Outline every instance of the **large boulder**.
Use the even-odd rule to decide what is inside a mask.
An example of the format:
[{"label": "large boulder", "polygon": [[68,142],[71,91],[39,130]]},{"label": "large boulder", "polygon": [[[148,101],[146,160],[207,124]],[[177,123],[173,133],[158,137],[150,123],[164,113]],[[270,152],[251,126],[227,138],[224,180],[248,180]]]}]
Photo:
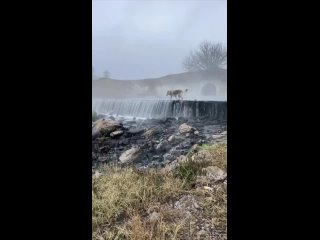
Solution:
[{"label": "large boulder", "polygon": [[100,119],[95,122],[94,123],[92,129],[92,139],[94,139],[101,136],[107,136],[112,132],[119,130],[121,130],[123,126],[120,122],[116,121],[101,119]]},{"label": "large boulder", "polygon": [[193,133],[195,130],[193,127],[185,123],[184,123],[180,125],[179,128],[179,132],[182,134]]},{"label": "large boulder", "polygon": [[140,156],[142,151],[141,150],[139,147],[132,147],[132,148],[124,152],[120,155],[119,159],[121,163],[130,163],[134,161]]}]

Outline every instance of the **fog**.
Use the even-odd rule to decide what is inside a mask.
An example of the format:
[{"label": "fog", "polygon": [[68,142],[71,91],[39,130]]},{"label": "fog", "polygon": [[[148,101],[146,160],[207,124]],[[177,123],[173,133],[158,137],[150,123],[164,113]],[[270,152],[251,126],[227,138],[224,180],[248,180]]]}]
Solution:
[{"label": "fog", "polygon": [[214,42],[221,42],[226,45],[227,41],[227,0],[173,1],[103,1],[93,0],[92,5],[93,9],[92,56],[95,75],[102,76],[104,71],[108,70],[112,79],[131,80],[149,78],[154,78],[184,72],[182,65],[183,59],[204,40],[208,40]]},{"label": "fog", "polygon": [[[94,98],[145,98],[170,99],[170,96],[166,96],[168,90],[182,90],[183,91],[182,97],[186,100],[226,100],[227,96],[227,71],[222,69],[214,73],[202,72],[185,73],[172,75],[166,77],[143,80],[122,80],[122,81],[110,79],[100,79],[93,82],[92,94]],[[187,89],[188,89],[187,93],[183,90]]]}]

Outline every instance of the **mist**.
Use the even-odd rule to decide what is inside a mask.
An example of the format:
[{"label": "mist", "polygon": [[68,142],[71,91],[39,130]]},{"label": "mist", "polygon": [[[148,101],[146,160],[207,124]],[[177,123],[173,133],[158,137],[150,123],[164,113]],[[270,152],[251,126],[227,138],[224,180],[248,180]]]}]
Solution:
[{"label": "mist", "polygon": [[102,77],[105,70],[109,70],[111,78],[122,80],[132,80],[152,78],[156,78],[172,74],[185,72],[182,66],[183,59],[204,40],[216,42],[220,42],[226,45],[227,41],[227,1],[223,0],[201,1],[94,1],[92,3],[93,8],[92,57],[95,76]]}]

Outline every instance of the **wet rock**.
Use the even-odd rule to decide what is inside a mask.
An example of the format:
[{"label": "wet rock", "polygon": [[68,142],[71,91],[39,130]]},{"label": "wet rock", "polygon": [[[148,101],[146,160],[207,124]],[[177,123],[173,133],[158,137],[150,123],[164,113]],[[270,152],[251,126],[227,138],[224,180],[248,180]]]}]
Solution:
[{"label": "wet rock", "polygon": [[185,123],[184,123],[180,125],[179,128],[179,132],[182,134],[190,133],[194,131],[195,129],[191,126]]},{"label": "wet rock", "polygon": [[182,142],[176,146],[176,149],[183,150],[183,149],[186,150],[190,149],[192,144],[191,145],[191,141],[188,139]]},{"label": "wet rock", "polygon": [[166,120],[166,118],[161,118],[163,119],[153,119],[153,123],[159,125],[157,124],[161,125],[159,124],[165,124]]},{"label": "wet rock", "polygon": [[110,133],[110,136],[114,138],[115,137],[121,136],[124,132],[120,130],[118,131],[117,131]]},{"label": "wet rock", "polygon": [[171,118],[169,117],[165,119],[165,122],[171,122],[169,123],[175,122],[178,120],[175,118]]},{"label": "wet rock", "polygon": [[119,145],[125,146],[129,144],[130,140],[131,139],[126,138],[122,140],[121,140],[117,143],[119,143]]},{"label": "wet rock", "polygon": [[[128,124],[122,126],[108,134],[103,134],[93,139],[92,156],[93,166],[95,163],[100,164],[115,161],[119,161],[121,154],[123,162],[131,162],[131,160],[124,160],[124,151],[131,148],[133,144],[141,149],[141,155],[133,158],[134,163],[136,167],[143,167],[147,169],[153,167],[166,167],[175,161],[181,155],[186,155],[190,150],[194,144],[209,143],[212,139],[213,134],[221,136],[226,129],[226,126],[218,125],[214,125],[209,121],[196,122],[191,120],[179,119],[184,122],[179,122],[175,119],[168,119],[159,121],[151,119],[147,120],[148,121],[139,119],[135,121],[128,120],[124,120],[123,124]],[[100,156],[109,158],[105,162],[101,163],[99,157]],[[116,135],[117,131],[122,131],[122,134]],[[96,129],[96,123],[93,123],[93,129]],[[185,128],[180,131],[183,126],[190,126]],[[103,120],[112,122],[111,120]],[[189,131],[184,133],[184,130]]]},{"label": "wet rock", "polygon": [[186,137],[182,135],[178,135],[176,136],[175,137],[175,142],[178,143],[179,143],[185,140],[186,138]]},{"label": "wet rock", "polygon": [[124,121],[124,124],[131,126],[135,125],[136,123],[136,121],[132,120],[128,120]]},{"label": "wet rock", "polygon": [[173,136],[172,134],[168,139],[169,142],[174,142],[175,138],[174,134]]},{"label": "wet rock", "polygon": [[179,123],[188,122],[189,119],[188,119],[184,117],[178,117],[178,121]]},{"label": "wet rock", "polygon": [[155,128],[151,128],[146,131],[143,135],[145,138],[150,139],[154,137],[155,137],[155,135],[160,133],[161,132],[161,128],[159,127],[153,127]]},{"label": "wet rock", "polygon": [[134,161],[138,158],[139,158],[141,154],[141,150],[140,147],[134,147],[124,152],[120,155],[119,159],[121,163],[130,163]]},{"label": "wet rock", "polygon": [[95,122],[93,127],[92,130],[92,139],[94,139],[101,136],[107,136],[112,132],[119,130],[121,130],[123,126],[120,122],[116,121],[101,119],[100,119]]},{"label": "wet rock", "polygon": [[152,137],[154,134],[154,129],[148,129],[143,135],[144,137],[148,139]]},{"label": "wet rock", "polygon": [[215,134],[211,136],[213,140],[219,139],[225,136],[220,134],[219,135]]},{"label": "wet rock", "polygon": [[163,156],[164,161],[171,161],[175,160],[175,156],[173,156],[173,155],[169,153],[165,153]]},{"label": "wet rock", "polygon": [[166,140],[161,141],[159,144],[158,143],[155,149],[158,151],[165,151],[169,149],[167,148],[171,148],[169,146],[169,142]]},{"label": "wet rock", "polygon": [[138,129],[130,129],[127,134],[127,135],[131,136],[129,135],[135,135],[142,134],[144,131],[144,129],[140,129],[142,128]]},{"label": "wet rock", "polygon": [[109,159],[106,157],[100,156],[98,159],[99,162],[105,162]]}]

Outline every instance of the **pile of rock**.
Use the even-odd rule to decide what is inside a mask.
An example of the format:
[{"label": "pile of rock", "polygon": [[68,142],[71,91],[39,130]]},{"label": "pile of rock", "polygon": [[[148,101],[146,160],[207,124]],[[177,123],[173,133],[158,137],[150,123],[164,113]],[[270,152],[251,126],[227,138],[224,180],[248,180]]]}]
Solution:
[{"label": "pile of rock", "polygon": [[162,119],[134,120],[130,120],[110,118],[102,118],[93,123],[92,128],[92,155],[93,167],[102,163],[117,162],[123,164],[133,163],[137,168],[159,167],[163,167],[170,163],[175,161],[177,157],[185,155],[189,152],[193,145],[205,143],[214,140],[213,136],[220,134],[221,136],[226,127],[225,125],[219,125],[215,123],[205,122],[202,124],[198,121],[189,121],[185,119],[170,119],[172,118]]}]

